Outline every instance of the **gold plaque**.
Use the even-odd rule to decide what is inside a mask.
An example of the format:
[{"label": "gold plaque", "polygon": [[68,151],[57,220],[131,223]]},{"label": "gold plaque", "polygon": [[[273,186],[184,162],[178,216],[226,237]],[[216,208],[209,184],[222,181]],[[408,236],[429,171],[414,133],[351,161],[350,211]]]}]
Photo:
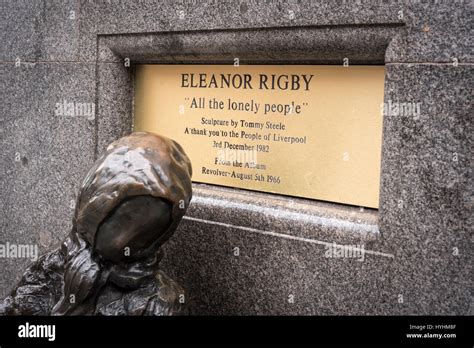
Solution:
[{"label": "gold plaque", "polygon": [[155,132],[173,139],[182,145],[193,165],[193,180],[199,182],[349,204],[374,208],[378,208],[382,130],[381,106],[383,101],[385,67],[376,66],[254,65],[229,66],[225,65],[140,65],[137,69],[135,88],[135,109],[134,130]]}]

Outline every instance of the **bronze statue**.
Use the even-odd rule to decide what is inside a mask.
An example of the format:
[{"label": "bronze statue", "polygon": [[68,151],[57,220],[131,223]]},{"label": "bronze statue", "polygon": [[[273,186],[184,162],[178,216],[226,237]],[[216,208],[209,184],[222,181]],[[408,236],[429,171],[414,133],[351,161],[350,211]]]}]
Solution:
[{"label": "bronze statue", "polygon": [[29,267],[12,293],[0,303],[0,314],[9,315],[171,315],[180,313],[184,296],[183,289],[158,268],[162,255],[160,248],[173,234],[186,211],[192,196],[191,176],[192,172],[190,161],[179,144],[167,138],[150,133],[140,132],[121,138],[110,145],[104,155],[97,160],[84,179],[76,204],[72,230],[59,248],[43,255]]}]

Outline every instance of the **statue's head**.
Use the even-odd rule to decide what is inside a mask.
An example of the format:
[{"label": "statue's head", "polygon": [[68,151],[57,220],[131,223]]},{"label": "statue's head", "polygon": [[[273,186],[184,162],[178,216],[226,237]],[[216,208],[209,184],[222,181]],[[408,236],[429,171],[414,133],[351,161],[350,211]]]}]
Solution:
[{"label": "statue's head", "polygon": [[[190,202],[192,193],[191,180],[192,171],[190,162],[180,145],[172,140],[151,133],[139,132],[122,138],[111,144],[103,155],[97,160],[84,179],[77,199],[72,231],[70,236],[63,245],[68,261],[65,267],[63,296],[53,310],[53,314],[68,314],[82,302],[94,296],[101,287],[110,282],[120,287],[129,288],[138,287],[143,280],[156,274],[159,257],[159,249],[174,233]],[[76,303],[71,305],[67,300],[71,293],[78,297]]]},{"label": "statue's head", "polygon": [[113,262],[132,261],[149,257],[172,235],[182,217],[185,213],[191,198],[191,164],[180,145],[169,139],[150,133],[139,132],[122,138],[111,144],[104,155],[95,163],[85,178],[77,201],[74,225],[78,234],[90,244],[100,257]]}]

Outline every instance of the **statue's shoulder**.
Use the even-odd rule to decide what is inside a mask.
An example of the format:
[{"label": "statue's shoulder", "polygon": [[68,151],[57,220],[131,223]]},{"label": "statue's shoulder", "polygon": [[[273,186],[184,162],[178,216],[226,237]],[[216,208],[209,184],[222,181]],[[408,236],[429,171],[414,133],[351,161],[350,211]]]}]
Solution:
[{"label": "statue's shoulder", "polygon": [[0,299],[0,315],[50,315],[52,305],[57,302],[61,295],[61,291],[63,284],[63,277],[61,271],[64,266],[64,255],[59,247],[54,250],[45,254],[29,266],[16,286],[9,295],[2,302]]}]

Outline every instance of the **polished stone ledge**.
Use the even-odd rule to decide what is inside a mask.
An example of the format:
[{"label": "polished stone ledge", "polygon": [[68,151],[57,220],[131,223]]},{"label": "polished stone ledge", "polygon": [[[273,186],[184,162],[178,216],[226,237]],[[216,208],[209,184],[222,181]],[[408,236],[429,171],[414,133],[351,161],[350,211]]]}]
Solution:
[{"label": "polished stone ledge", "polygon": [[329,243],[350,244],[366,244],[376,241],[380,236],[378,228],[378,210],[319,201],[308,200],[299,198],[278,196],[273,194],[194,183],[193,188],[193,197],[185,219],[202,223],[240,229],[249,232],[271,235],[278,237],[325,245]]}]

